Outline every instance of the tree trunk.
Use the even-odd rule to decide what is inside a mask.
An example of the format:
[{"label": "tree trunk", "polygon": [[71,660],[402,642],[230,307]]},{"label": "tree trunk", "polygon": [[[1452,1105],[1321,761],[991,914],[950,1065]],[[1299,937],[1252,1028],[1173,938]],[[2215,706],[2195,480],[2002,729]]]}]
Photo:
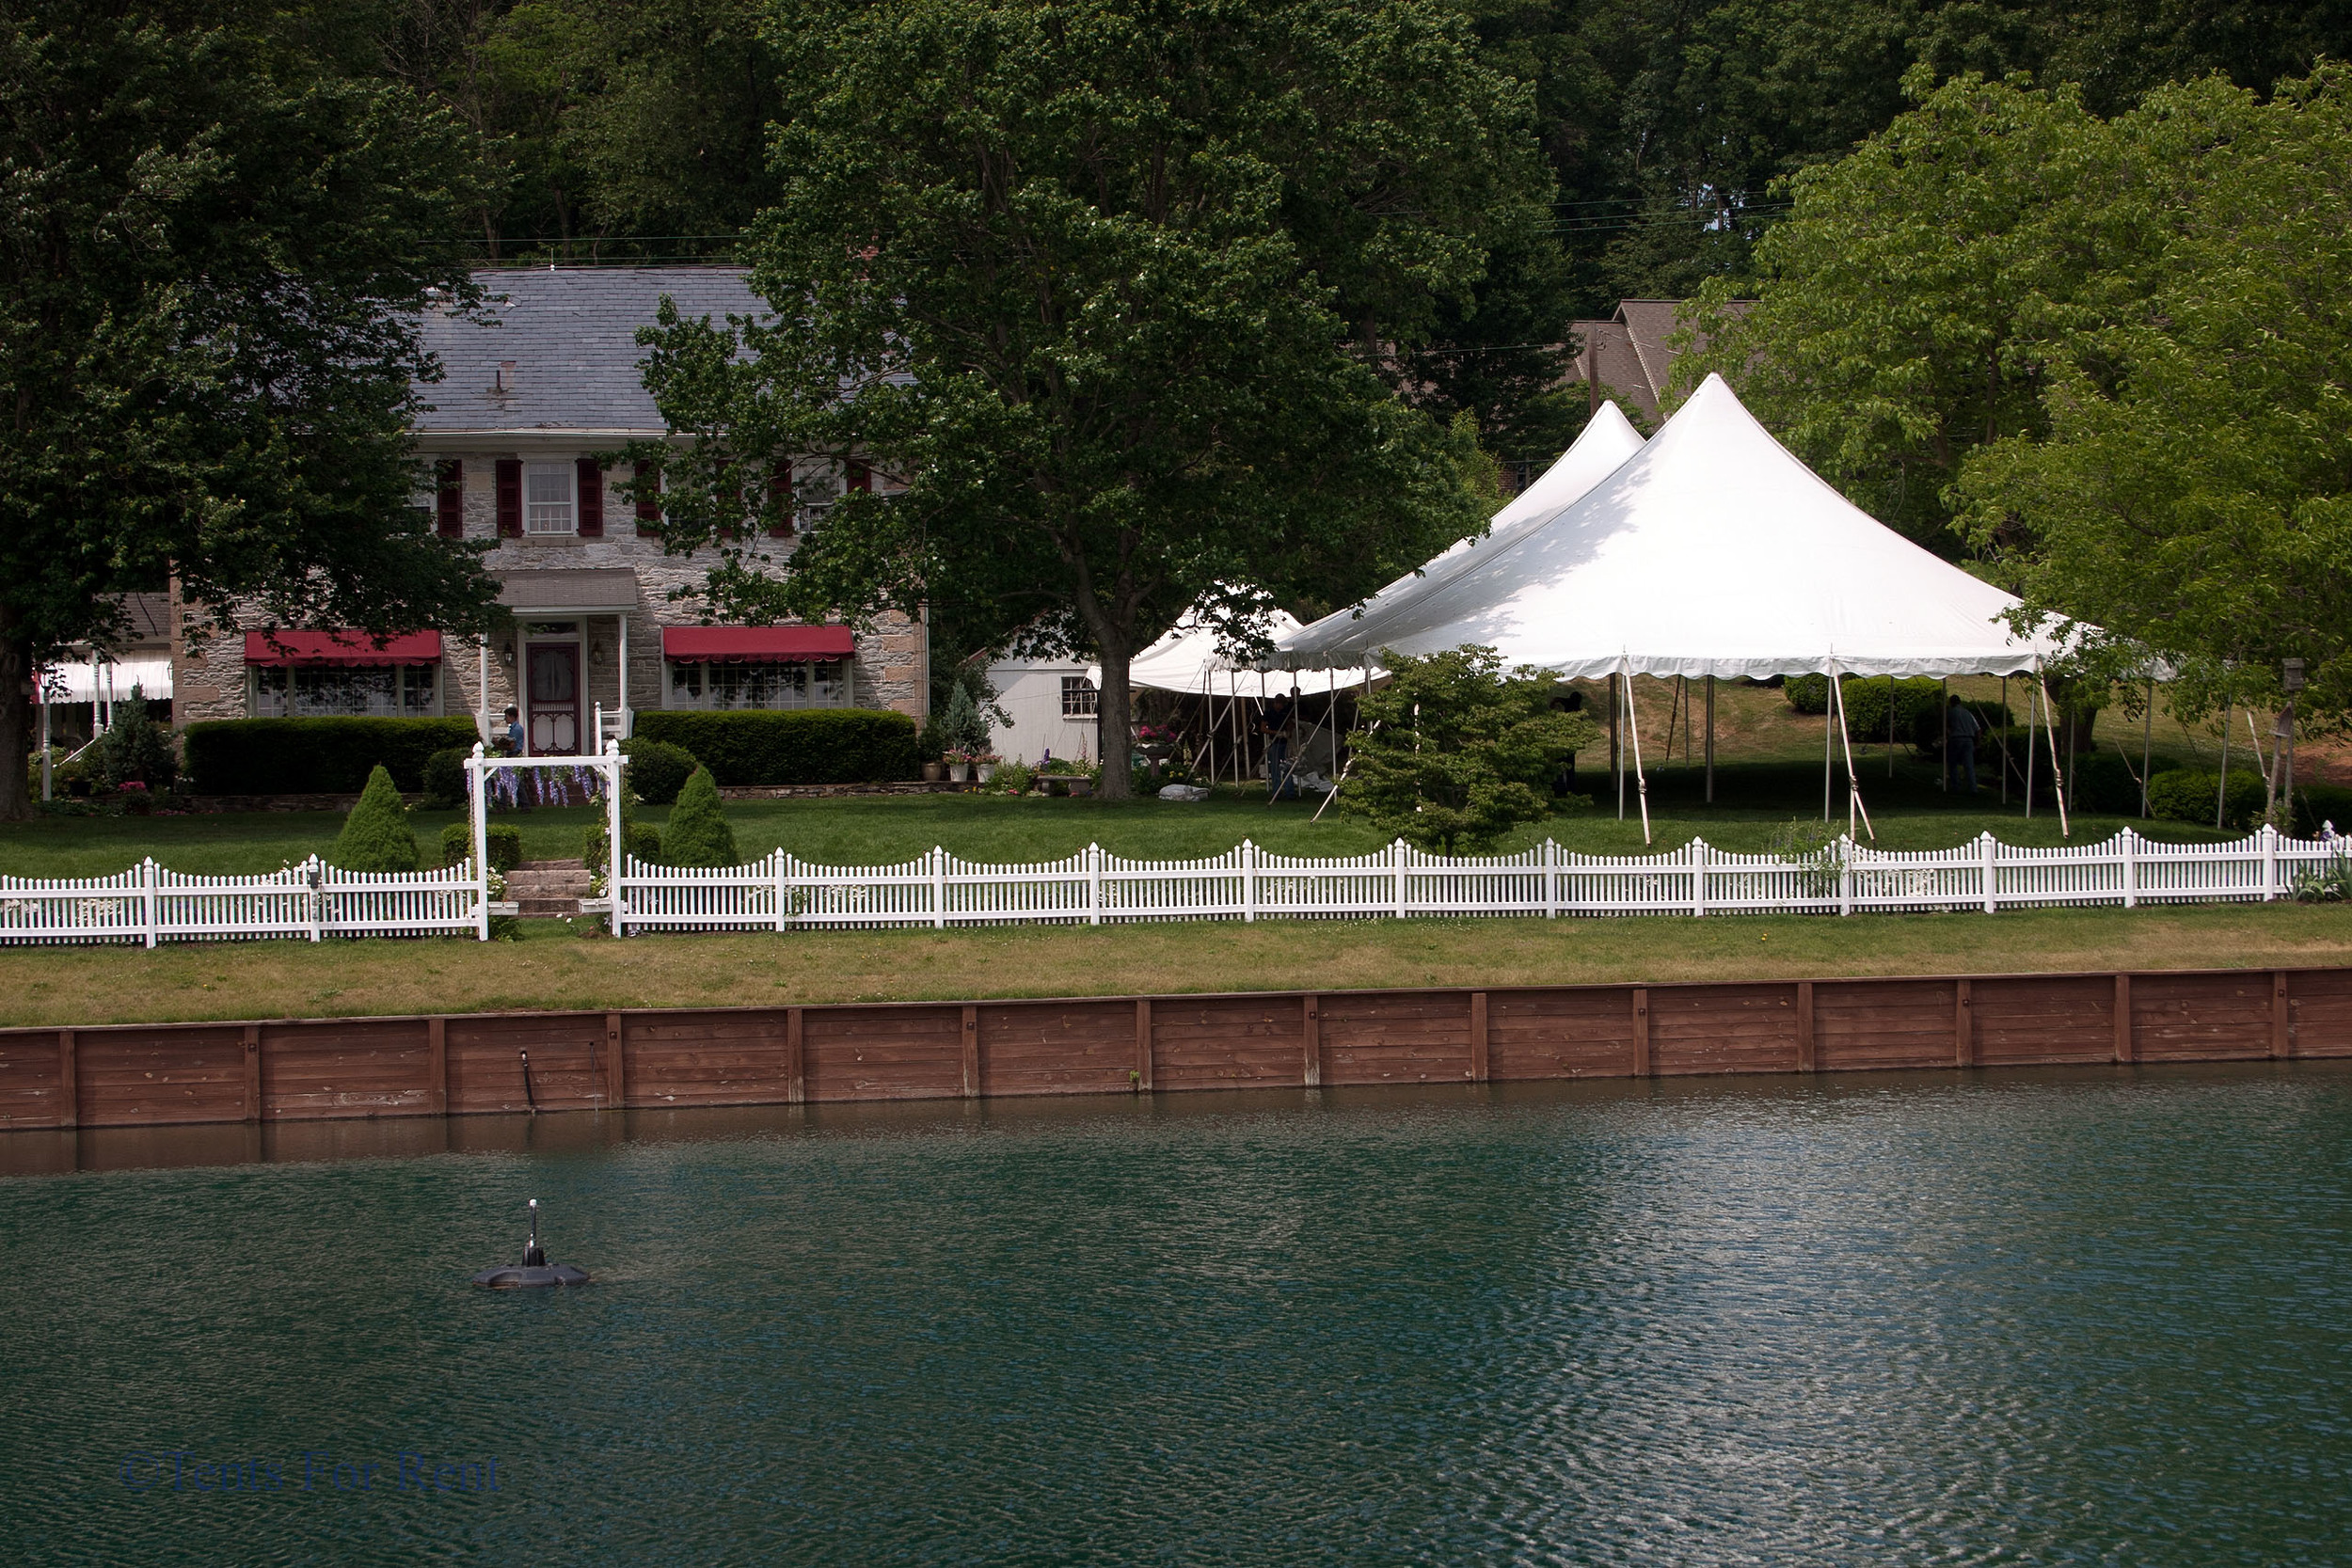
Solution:
[{"label": "tree trunk", "polygon": [[25,820],[34,815],[28,781],[29,733],[33,705],[31,701],[32,657],[29,643],[14,634],[13,617],[0,610],[0,821]]},{"label": "tree trunk", "polygon": [[1097,794],[1104,799],[1123,800],[1132,798],[1133,702],[1130,676],[1131,655],[1124,645],[1113,646],[1108,639],[1097,639],[1102,664],[1102,683],[1097,702],[1102,773]]}]

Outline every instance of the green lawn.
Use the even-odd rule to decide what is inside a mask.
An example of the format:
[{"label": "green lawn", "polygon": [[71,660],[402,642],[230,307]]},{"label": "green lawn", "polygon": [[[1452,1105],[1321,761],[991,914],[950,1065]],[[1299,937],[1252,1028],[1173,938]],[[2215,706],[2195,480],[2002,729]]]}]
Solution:
[{"label": "green lawn", "polygon": [[[1266,804],[1263,791],[1226,789],[1199,805],[969,795],[846,798],[728,803],[740,849],[754,859],[781,845],[803,859],[832,863],[880,863],[904,860],[941,845],[967,860],[1008,863],[1058,858],[1096,843],[1130,858],[1179,859],[1222,854],[1246,837],[1284,854],[1357,855],[1381,847],[1388,835],[1334,809],[1315,823],[1313,802]],[[287,813],[164,817],[55,817],[0,827],[0,875],[56,877],[111,873],[150,855],[175,870],[200,875],[264,871],[326,849],[341,824],[341,815]],[[1820,773],[1801,764],[1740,764],[1718,769],[1719,806],[1705,806],[1697,770],[1674,767],[1650,778],[1654,848],[1668,850],[1700,835],[1720,847],[1756,851],[1791,816],[1821,815]],[[2045,808],[2027,820],[2019,806],[2004,812],[1988,793],[1972,801],[1940,792],[1932,770],[1905,763],[1893,783],[1865,771],[1866,795],[1884,847],[1919,850],[1959,844],[1989,829],[2012,845],[2060,843],[2058,817]],[[1553,835],[1568,847],[1597,853],[1641,853],[1642,832],[1629,788],[1627,818],[1619,822],[1611,804],[1521,829],[1503,847],[1515,849]],[[521,827],[527,859],[575,858],[591,808],[524,812],[501,817]],[[419,840],[432,853],[443,826],[463,814],[418,811],[413,815]],[[2195,842],[2218,835],[2184,824],[2137,822],[2132,825],[2151,836]],[[2121,818],[2075,818],[2074,841],[2096,841],[2118,830]],[[1846,820],[1842,776],[1835,803],[1836,823]],[[641,815],[659,824],[667,810],[647,808]]]}]

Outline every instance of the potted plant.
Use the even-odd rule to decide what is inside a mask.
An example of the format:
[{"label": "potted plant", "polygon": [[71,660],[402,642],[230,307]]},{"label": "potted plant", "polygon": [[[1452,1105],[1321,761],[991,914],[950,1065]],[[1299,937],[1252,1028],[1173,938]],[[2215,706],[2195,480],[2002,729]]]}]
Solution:
[{"label": "potted plant", "polygon": [[971,755],[970,759],[976,782],[985,784],[993,782],[998,766],[1001,760],[997,754],[990,752],[980,752]]},{"label": "potted plant", "polygon": [[972,754],[960,748],[950,748],[944,752],[944,758],[950,780],[957,783],[968,782]]}]

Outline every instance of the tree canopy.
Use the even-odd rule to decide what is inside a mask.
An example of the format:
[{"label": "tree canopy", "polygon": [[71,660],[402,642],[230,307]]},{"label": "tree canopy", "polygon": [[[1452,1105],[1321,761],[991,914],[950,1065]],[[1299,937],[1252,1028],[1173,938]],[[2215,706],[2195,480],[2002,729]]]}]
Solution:
[{"label": "tree canopy", "polygon": [[418,379],[430,372],[418,347],[417,314],[429,305],[464,308],[470,295],[457,225],[470,194],[470,150],[456,125],[401,87],[339,74],[264,8],[230,0],[131,10],[98,0],[34,0],[0,24],[0,390],[9,413],[0,442],[0,501],[11,522],[0,541],[0,817],[26,811],[26,677],[62,643],[111,633],[119,593],[177,583],[188,602],[218,610],[245,596],[281,621],[386,629],[478,625],[493,592],[471,552],[430,536],[406,446]]},{"label": "tree canopy", "polygon": [[[810,0],[780,14],[793,104],[775,149],[785,190],[748,241],[755,288],[778,311],[767,325],[662,319],[647,376],[671,427],[695,438],[691,455],[647,447],[665,472],[665,531],[674,548],[715,542],[729,557],[709,584],[712,602],[739,616],[915,608],[942,598],[989,610],[1030,648],[1085,647],[1102,659],[1105,748],[1129,735],[1128,661],[1195,602],[1253,610],[1263,594],[1354,597],[1480,525],[1475,438],[1396,400],[1376,371],[1392,344],[1418,342],[1481,276],[1491,236],[1518,225],[1546,189],[1520,90],[1484,65],[1458,17],[1420,2],[1370,10],[1328,0],[924,1],[885,8]],[[763,538],[791,500],[771,478],[793,453],[878,466],[905,485],[895,497],[850,493],[800,540],[779,582]],[[743,531],[749,489],[767,528]],[[1112,767],[1104,792],[1123,793],[1126,770]]]}]

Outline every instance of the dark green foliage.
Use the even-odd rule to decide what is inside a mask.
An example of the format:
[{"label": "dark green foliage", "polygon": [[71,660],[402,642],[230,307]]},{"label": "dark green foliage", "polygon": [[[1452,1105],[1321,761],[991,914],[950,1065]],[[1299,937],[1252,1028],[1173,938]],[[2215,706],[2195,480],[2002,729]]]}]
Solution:
[{"label": "dark green foliage", "polygon": [[461,718],[418,719],[334,717],[218,721],[190,724],[183,736],[189,789],[198,794],[342,793],[362,787],[374,767],[385,767],[400,789],[421,789],[425,763],[434,752],[457,746],[469,752],[477,736],[472,721]]},{"label": "dark green foliage", "polygon": [[[1885,677],[1853,677],[1841,681],[1849,737],[1854,740],[1883,742],[1888,737],[1889,680]],[[1923,718],[1933,728],[1940,729],[1945,701],[1943,683],[1934,679],[1914,678],[1892,682],[1897,739],[1910,741]]]},{"label": "dark green foliage", "polygon": [[389,772],[379,765],[372,770],[365,788],[326,858],[330,863],[351,872],[413,872],[419,868],[420,851],[406,816],[406,810]]},{"label": "dark green foliage", "polygon": [[2314,838],[2324,825],[2332,824],[2338,834],[2352,835],[2352,788],[2329,784],[2304,784],[2297,783],[2295,791],[2296,835]]},{"label": "dark green foliage", "polygon": [[670,805],[676,800],[677,792],[699,763],[695,755],[680,745],[638,734],[622,743],[622,752],[629,759],[625,773],[628,787],[638,800],[647,805]]},{"label": "dark green foliage", "polygon": [[1539,820],[1554,809],[1549,785],[1562,764],[1601,732],[1589,716],[1549,711],[1557,682],[1529,670],[1505,676],[1493,648],[1465,647],[1419,657],[1383,654],[1394,678],[1362,702],[1363,727],[1348,737],[1354,757],[1348,788],[1341,794],[1342,810],[1367,817],[1420,847],[1448,853],[1483,847],[1518,822]]},{"label": "dark green foliage", "polygon": [[[486,830],[485,840],[491,869],[501,872],[514,869],[521,861],[521,837],[519,828],[510,823],[490,823]],[[444,826],[441,836],[442,864],[453,867],[469,859],[472,851],[470,824],[461,822]]]},{"label": "dark green foliage", "polygon": [[898,713],[859,709],[806,709],[782,712],[645,712],[637,716],[638,736],[681,746],[699,759],[718,782],[730,785],[786,785],[906,780],[919,773],[914,721]]},{"label": "dark green foliage", "polygon": [[968,754],[987,750],[990,728],[968,687],[960,682],[951,687],[946,706],[936,720],[937,737],[943,752],[958,750]]},{"label": "dark green foliage", "polygon": [[[2184,769],[2162,773],[2150,782],[2152,816],[2162,819],[2214,824],[2219,781],[2215,773],[2201,769]],[[2265,784],[2260,774],[2232,769],[2226,794],[2222,799],[2224,827],[2249,828],[2257,823],[2265,807]]]},{"label": "dark green foliage", "polygon": [[1784,698],[1792,710],[1800,714],[1825,715],[1828,710],[1828,684],[1826,674],[1804,674],[1788,676],[1783,684]]},{"label": "dark green foliage", "polygon": [[427,808],[439,810],[451,809],[466,801],[468,791],[467,774],[464,765],[472,752],[469,747],[443,747],[428,754],[421,770],[421,783]]},{"label": "dark green foliage", "polygon": [[725,818],[714,779],[707,768],[698,768],[684,785],[667,824],[663,848],[667,864],[685,867],[720,867],[741,863],[731,827]]},{"label": "dark green foliage", "polygon": [[113,728],[101,737],[94,751],[96,776],[109,788],[129,781],[138,781],[153,791],[170,787],[177,771],[177,761],[167,734],[154,721],[140,687],[135,684],[129,700],[115,705]]},{"label": "dark green foliage", "polygon": [[[2077,758],[2070,781],[2069,799],[2074,810],[2136,817],[2141,815],[2141,788],[2137,774],[2140,759],[2111,752]],[[2153,782],[2183,768],[2179,761],[2157,755],[2151,759],[2153,793]],[[2212,781],[2208,778],[2203,820],[2211,821],[2213,802]]]},{"label": "dark green foliage", "polygon": [[[637,820],[625,815],[623,821],[623,836],[628,854],[644,863],[662,863],[662,833],[652,824]],[[607,869],[608,831],[605,819],[601,816],[584,830],[582,840],[582,863],[594,877],[601,878]]]}]

